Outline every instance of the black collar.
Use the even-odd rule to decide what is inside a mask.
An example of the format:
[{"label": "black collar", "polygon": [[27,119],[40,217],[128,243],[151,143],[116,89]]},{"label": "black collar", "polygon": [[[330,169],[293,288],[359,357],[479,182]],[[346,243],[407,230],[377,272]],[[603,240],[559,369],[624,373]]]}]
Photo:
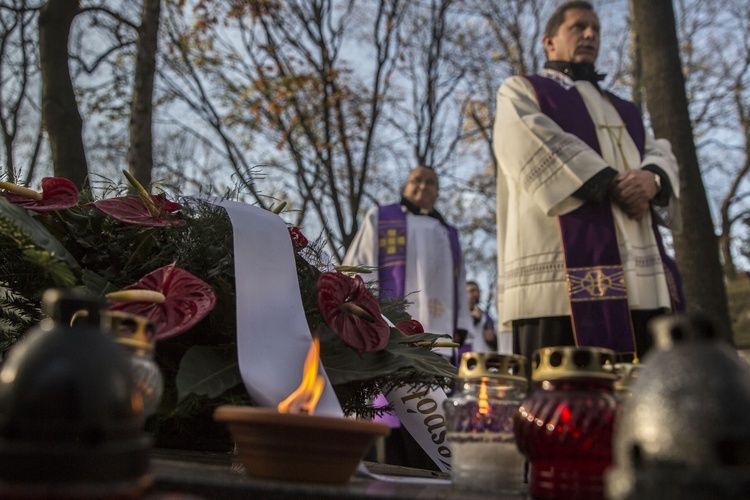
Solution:
[{"label": "black collar", "polygon": [[598,88],[599,88],[598,82],[604,79],[606,74],[597,73],[593,63],[575,63],[567,61],[547,61],[544,67],[558,71],[568,76],[574,80],[583,80],[588,81]]},{"label": "black collar", "polygon": [[407,199],[402,196],[400,203],[408,211],[413,214],[427,216],[432,217],[440,221],[443,225],[447,226],[447,224],[440,213],[433,209],[429,211],[425,211],[425,210],[418,207]]}]

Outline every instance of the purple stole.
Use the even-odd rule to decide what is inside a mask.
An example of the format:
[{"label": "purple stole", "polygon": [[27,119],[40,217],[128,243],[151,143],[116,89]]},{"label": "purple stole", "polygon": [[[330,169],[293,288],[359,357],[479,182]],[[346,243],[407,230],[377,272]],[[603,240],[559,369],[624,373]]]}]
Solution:
[{"label": "purple stole", "polygon": [[[378,220],[378,230],[380,298],[403,298],[405,294],[406,249],[407,241],[406,214],[399,203],[379,207]],[[458,277],[460,268],[461,254],[457,231],[454,227],[445,224],[448,229],[453,261],[454,295],[454,334],[456,329],[458,314]]]},{"label": "purple stole", "polygon": [[[575,340],[577,345],[611,348],[618,353],[636,353],[636,347],[623,268],[620,258],[616,232],[610,202],[599,203],[587,202],[574,211],[559,217]],[[586,109],[583,99],[574,87],[566,88],[555,80],[538,75],[526,76],[534,88],[541,111],[552,119],[564,130],[575,135],[601,155],[595,126]],[[645,132],[640,115],[636,106],[607,92],[606,95],[617,111],[642,155],[645,144]],[[665,253],[655,219],[652,215],[654,233],[665,270],[674,308],[678,310],[685,306],[680,291],[679,275],[673,261]]]},{"label": "purple stole", "polygon": [[[378,239],[379,295],[380,299],[401,298],[405,296],[406,247],[407,241],[406,214],[399,203],[390,205],[380,206],[378,210]],[[453,325],[455,333],[458,315],[458,278],[460,266],[461,256],[457,230],[447,224],[453,259],[454,293],[454,318]],[[373,420],[386,423],[392,428],[397,428],[401,426],[399,418],[394,414],[389,412]],[[381,392],[374,401],[374,406],[383,406],[389,403]]]}]

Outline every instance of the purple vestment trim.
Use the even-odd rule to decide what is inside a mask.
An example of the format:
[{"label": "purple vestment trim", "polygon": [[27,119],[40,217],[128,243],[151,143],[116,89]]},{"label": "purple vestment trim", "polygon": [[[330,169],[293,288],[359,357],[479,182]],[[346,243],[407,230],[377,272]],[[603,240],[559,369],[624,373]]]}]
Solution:
[{"label": "purple vestment trim", "polygon": [[[379,207],[378,220],[378,231],[380,294],[380,298],[403,298],[405,293],[406,249],[407,244],[406,215],[400,204],[393,204]],[[454,301],[453,327],[455,332],[457,325],[459,300],[457,295],[460,293],[458,281],[461,259],[461,253],[457,230],[453,227],[446,224],[449,235],[453,261]]]},{"label": "purple vestment trim", "polygon": [[454,335],[456,331],[459,312],[459,293],[465,293],[465,290],[459,290],[459,285],[458,281],[460,270],[461,258],[461,252],[457,230],[453,226],[447,225],[453,260],[453,271],[454,293],[454,306],[453,325]]},{"label": "purple vestment trim", "polygon": [[[636,353],[635,340],[627,297],[627,291],[610,203],[596,203],[586,202],[579,209],[559,217],[566,266],[573,325],[577,344],[581,346],[594,346],[610,348],[619,353]],[[595,125],[588,113],[582,98],[575,87],[564,87],[554,80],[537,75],[529,75],[528,79],[534,87],[541,111],[551,118],[564,130],[575,135],[600,154]],[[606,95],[617,111],[642,155],[645,144],[645,133],[640,115],[635,105],[606,92]],[[655,231],[655,235],[664,260],[659,232]]]},{"label": "purple vestment trim", "polygon": [[[380,278],[380,297],[385,299],[392,298],[403,298],[406,291],[406,214],[399,203],[381,206],[378,210],[378,262]],[[458,240],[458,232],[455,227],[445,224],[447,229],[453,258],[453,331],[455,335],[458,324],[458,294],[463,292],[458,287],[458,277],[461,267],[461,246]]]},{"label": "purple vestment trim", "polygon": [[[380,299],[403,298],[405,294],[406,252],[407,239],[406,220],[406,214],[400,203],[378,207],[378,228],[379,284],[380,288],[379,295]],[[456,328],[458,315],[458,276],[461,259],[460,246],[456,229],[446,224],[448,228],[454,267],[453,275],[454,279],[454,333]],[[376,417],[372,420],[388,424],[392,428],[402,427],[399,418],[392,412],[388,412]],[[381,392],[375,399],[374,406],[379,407],[385,406],[389,403]]]},{"label": "purple vestment trim", "polygon": [[682,314],[686,312],[686,303],[682,281],[680,272],[675,261],[665,253],[663,242],[660,235],[656,218],[652,216],[653,231],[657,234],[657,242],[663,263],[672,304],[673,311]]},{"label": "purple vestment trim", "polygon": [[[378,226],[379,286],[379,295],[381,299],[403,298],[405,290],[406,242],[406,216],[400,204],[393,204],[379,207],[378,216]],[[392,428],[402,427],[399,418],[392,412],[387,412],[382,415],[374,417],[374,421],[388,424]],[[385,406],[389,403],[383,394],[379,393],[373,402],[374,406]]]},{"label": "purple vestment trim", "polygon": [[406,214],[402,211],[401,204],[393,204],[379,207],[378,220],[378,241],[380,297],[387,299],[404,297],[405,289],[406,243]]},{"label": "purple vestment trim", "polygon": [[[673,311],[680,313],[685,313],[685,300],[681,277],[675,261],[665,251],[663,243],[658,227],[657,220],[652,211],[652,227],[661,257],[669,289]],[[636,106],[629,102],[619,98],[611,93],[606,93],[611,102],[622,118],[628,130],[629,134],[634,141],[642,156],[645,146],[645,132],[640,115]]]}]

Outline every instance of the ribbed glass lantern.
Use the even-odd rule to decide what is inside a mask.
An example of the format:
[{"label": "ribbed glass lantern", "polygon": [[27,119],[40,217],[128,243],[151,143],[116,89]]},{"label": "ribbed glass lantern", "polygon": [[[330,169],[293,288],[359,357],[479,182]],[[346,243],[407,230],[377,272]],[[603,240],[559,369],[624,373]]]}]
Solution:
[{"label": "ribbed glass lantern", "polygon": [[462,355],[454,389],[444,404],[448,425],[448,440],[451,448],[452,464],[451,476],[453,484],[461,488],[480,491],[518,493],[524,488],[524,458],[516,446],[513,431],[513,420],[521,401],[526,395],[528,384],[526,376],[526,358],[522,356],[469,352]]},{"label": "ribbed glass lantern", "polygon": [[522,402],[515,418],[515,435],[519,448],[529,461],[529,493],[535,498],[576,499],[604,499],[603,473],[612,463],[612,434],[618,403],[613,390],[613,383],[617,377],[613,371],[615,356],[612,350],[588,347],[561,346],[544,348],[535,352],[532,358],[532,394]]},{"label": "ribbed glass lantern", "polygon": [[641,363],[616,363],[614,366],[614,373],[616,374],[617,378],[614,384],[614,388],[615,394],[620,402],[621,405],[633,395],[633,386],[637,380],[640,373],[644,365]]}]

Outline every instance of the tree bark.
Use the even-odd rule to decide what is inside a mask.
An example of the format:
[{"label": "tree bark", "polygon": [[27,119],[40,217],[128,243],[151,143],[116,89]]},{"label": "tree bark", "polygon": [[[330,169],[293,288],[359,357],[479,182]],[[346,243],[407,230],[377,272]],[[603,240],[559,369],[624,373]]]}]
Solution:
[{"label": "tree bark", "polygon": [[737,277],[737,270],[732,253],[731,246],[731,237],[729,230],[728,224],[722,224],[722,232],[719,236],[719,243],[722,257],[724,273],[725,276],[728,281],[734,281]]},{"label": "tree bark", "polygon": [[629,0],[628,4],[629,12],[630,36],[630,52],[633,82],[632,87],[632,100],[639,110],[643,113],[642,70],[642,64],[639,38],[633,25],[634,21],[634,0]]},{"label": "tree bark", "polygon": [[730,325],[727,296],[719,255],[718,243],[697,158],[677,40],[673,6],[671,1],[634,0],[634,20],[641,47],[644,86],[647,105],[655,135],[669,140],[680,165],[680,184],[682,217],[685,222],[684,231],[674,235],[675,257],[681,272],[687,300],[687,313],[704,313],[714,320],[720,331],[730,332]]},{"label": "tree bark", "polygon": [[153,161],[152,124],[153,106],[152,102],[156,67],[156,58],[160,11],[160,0],[143,0],[141,22],[138,32],[137,57],[135,71],[135,77],[130,122],[130,146],[128,156],[128,164],[130,173],[148,190],[152,180]]},{"label": "tree bark", "polygon": [[82,121],[76,101],[68,64],[68,43],[71,26],[74,18],[78,12],[79,5],[77,0],[49,0],[41,7],[39,15],[39,52],[42,83],[42,117],[49,139],[55,176],[67,178],[81,189],[88,188],[88,172],[82,135]]}]

